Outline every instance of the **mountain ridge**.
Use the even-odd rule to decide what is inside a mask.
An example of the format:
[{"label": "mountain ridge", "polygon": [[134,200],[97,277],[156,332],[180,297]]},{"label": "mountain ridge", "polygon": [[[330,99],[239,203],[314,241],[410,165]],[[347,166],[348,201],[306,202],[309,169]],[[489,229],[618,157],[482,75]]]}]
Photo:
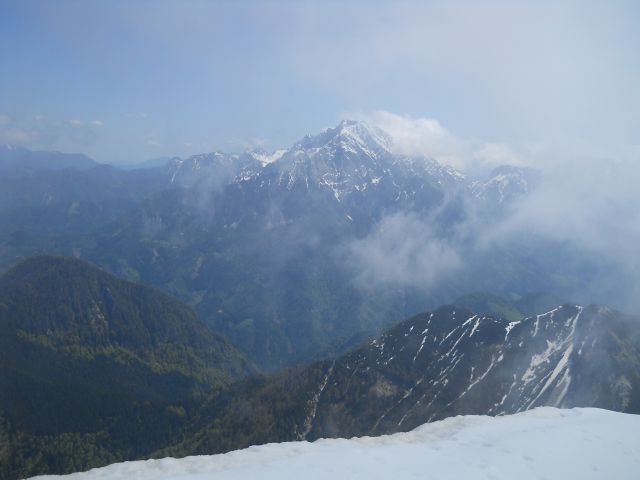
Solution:
[{"label": "mountain ridge", "polygon": [[[272,377],[234,386],[234,394],[213,396],[203,405],[197,421],[186,428],[185,437],[173,446],[155,452],[155,457],[215,453],[256,444],[297,440],[378,435],[410,430],[421,424],[457,415],[505,415],[543,406],[604,408],[631,413],[640,413],[640,336],[636,327],[640,320],[603,307],[567,304],[518,321],[478,315],[457,306],[444,306],[403,321],[381,335],[342,356],[286,371]],[[242,412],[246,407],[255,413],[248,418]]]},{"label": "mountain ridge", "polygon": [[174,434],[184,411],[180,403],[195,395],[230,384],[235,379],[255,373],[255,367],[223,338],[213,333],[200,322],[192,310],[163,292],[119,279],[80,260],[42,255],[19,264],[0,277],[0,444],[0,477],[7,478],[37,472],[60,472],[114,461],[124,455],[134,457],[144,454],[151,445],[161,446]]}]

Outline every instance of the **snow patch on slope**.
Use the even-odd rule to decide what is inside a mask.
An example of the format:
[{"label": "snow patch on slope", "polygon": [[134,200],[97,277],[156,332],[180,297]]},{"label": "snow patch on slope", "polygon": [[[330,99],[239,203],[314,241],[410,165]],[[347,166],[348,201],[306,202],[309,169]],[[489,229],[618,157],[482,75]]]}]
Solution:
[{"label": "snow patch on slope", "polygon": [[274,152],[270,153],[259,151],[255,151],[251,153],[251,156],[262,164],[263,166],[274,162],[278,160],[284,156],[288,151],[287,149],[279,149]]},{"label": "snow patch on slope", "polygon": [[495,480],[520,478],[535,479],[636,479],[640,461],[640,444],[637,440],[637,433],[640,429],[640,416],[589,408],[565,410],[545,407],[514,415],[499,417],[475,416],[460,416],[424,425],[410,432],[378,437],[320,440],[313,443],[297,442],[262,445],[220,455],[128,462],[63,477],[69,480],[112,480],[126,478],[145,480],[263,479],[302,478],[309,480],[332,478],[373,479],[437,478],[448,479],[490,478]]}]

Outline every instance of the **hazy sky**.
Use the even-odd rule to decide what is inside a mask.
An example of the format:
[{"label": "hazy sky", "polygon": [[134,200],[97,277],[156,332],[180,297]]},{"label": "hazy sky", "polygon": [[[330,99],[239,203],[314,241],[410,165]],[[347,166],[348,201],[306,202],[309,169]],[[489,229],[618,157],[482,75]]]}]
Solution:
[{"label": "hazy sky", "polygon": [[568,145],[605,155],[613,149],[640,145],[640,3],[633,1],[389,2],[375,1],[259,2],[247,1],[124,1],[60,0],[56,1],[4,0],[0,4],[0,143],[14,143],[29,147],[85,152],[104,162],[133,161],[168,155],[184,155],[217,149],[240,150],[259,144],[269,149],[288,145],[303,135],[337,123],[340,118],[385,111],[409,120],[432,119],[457,138],[518,147],[545,144]]}]

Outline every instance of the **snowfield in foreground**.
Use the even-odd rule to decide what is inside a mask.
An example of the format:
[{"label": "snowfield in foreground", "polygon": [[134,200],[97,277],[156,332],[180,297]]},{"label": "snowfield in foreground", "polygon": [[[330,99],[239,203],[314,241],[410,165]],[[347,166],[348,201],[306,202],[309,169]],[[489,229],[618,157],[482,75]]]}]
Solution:
[{"label": "snowfield in foreground", "polygon": [[[462,416],[424,425],[410,432],[378,437],[320,440],[313,443],[295,442],[257,446],[220,455],[128,462],[62,477],[71,480],[128,479],[215,480],[232,479],[380,479],[430,478],[439,479],[603,479],[640,479],[640,416],[589,408],[565,410],[543,407],[522,413],[503,417]],[[35,477],[40,479],[61,477]]]}]

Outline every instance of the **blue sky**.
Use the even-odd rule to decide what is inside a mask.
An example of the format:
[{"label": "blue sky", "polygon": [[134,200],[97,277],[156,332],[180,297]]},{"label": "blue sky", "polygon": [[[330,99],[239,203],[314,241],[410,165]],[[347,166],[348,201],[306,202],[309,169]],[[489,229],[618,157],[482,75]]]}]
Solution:
[{"label": "blue sky", "polygon": [[215,150],[241,150],[255,146],[271,149],[288,145],[305,134],[335,124],[344,116],[376,117],[373,112],[391,112],[407,120],[434,119],[458,138],[508,144],[515,148],[543,144],[569,144],[604,154],[617,146],[640,145],[640,12],[636,2],[611,1],[591,2],[503,2],[261,1],[70,1],[3,0],[0,6],[0,142],[39,148],[86,152],[101,161],[119,163]]}]

